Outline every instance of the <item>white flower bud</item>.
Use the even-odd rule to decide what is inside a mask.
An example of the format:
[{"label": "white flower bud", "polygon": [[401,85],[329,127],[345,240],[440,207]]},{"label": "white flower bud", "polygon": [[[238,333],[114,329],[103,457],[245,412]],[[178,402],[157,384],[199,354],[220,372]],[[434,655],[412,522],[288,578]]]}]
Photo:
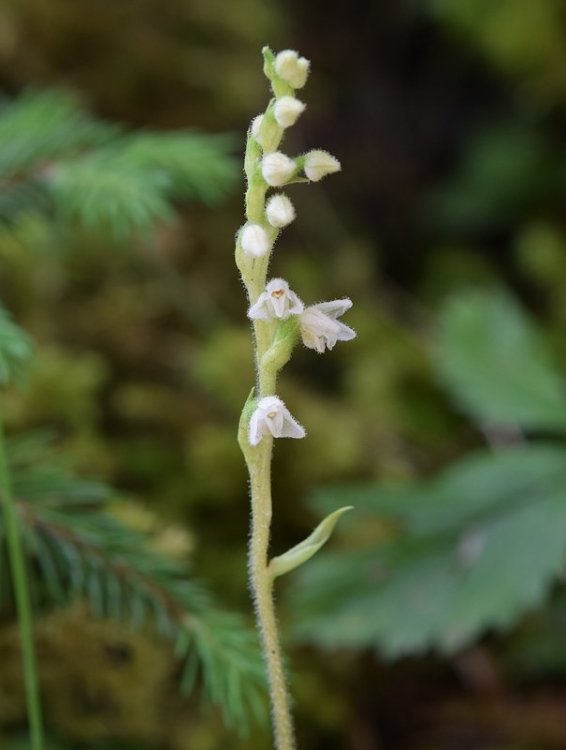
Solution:
[{"label": "white flower bud", "polygon": [[283,279],[278,278],[272,280],[268,283],[264,292],[260,294],[255,304],[251,306],[248,312],[248,317],[253,320],[263,320],[270,321],[275,319],[286,320],[292,315],[298,315],[304,311],[304,306],[302,302],[298,297],[289,287],[288,283]]},{"label": "white flower bud", "polygon": [[271,186],[280,186],[284,184],[291,178],[296,168],[295,162],[283,153],[276,151],[265,156],[262,161],[262,174],[265,181]]},{"label": "white flower bud", "polygon": [[327,349],[331,350],[338,341],[349,341],[356,337],[356,332],[336,319],[341,316],[353,306],[350,299],[341,299],[317,304],[307,308],[300,314],[299,319],[302,339],[305,346],[322,353]]},{"label": "white flower bud", "polygon": [[322,150],[312,150],[306,154],[304,164],[304,171],[309,180],[316,182],[328,175],[337,172],[341,170],[341,164],[337,159],[327,152]]},{"label": "white flower bud", "polygon": [[254,258],[258,258],[266,254],[270,248],[270,242],[267,234],[265,230],[261,225],[255,224],[248,224],[241,230],[240,241],[241,247],[246,255]]},{"label": "white flower bud", "polygon": [[272,196],[269,200],[266,207],[266,214],[268,222],[274,227],[278,228],[282,228],[290,224],[295,218],[295,210],[292,203],[286,195],[280,193]]},{"label": "white flower bud", "polygon": [[274,437],[283,437],[299,439],[306,437],[306,431],[292,416],[282,400],[275,396],[268,396],[261,399],[251,417],[248,430],[248,438],[250,445],[254,446],[258,445],[264,436],[270,434]]},{"label": "white flower bud", "polygon": [[259,138],[260,130],[263,121],[264,115],[260,114],[253,119],[251,123],[251,132],[256,141],[260,142]]},{"label": "white flower bud", "polygon": [[277,74],[294,88],[297,89],[301,88],[305,85],[308,75],[310,66],[310,62],[303,57],[299,57],[297,52],[292,50],[285,50],[277,54],[275,61],[275,69]]},{"label": "white flower bud", "polygon": [[290,96],[282,96],[277,99],[274,106],[274,115],[276,120],[280,127],[285,128],[293,126],[301,114],[304,110],[306,105],[302,102],[294,97]]}]

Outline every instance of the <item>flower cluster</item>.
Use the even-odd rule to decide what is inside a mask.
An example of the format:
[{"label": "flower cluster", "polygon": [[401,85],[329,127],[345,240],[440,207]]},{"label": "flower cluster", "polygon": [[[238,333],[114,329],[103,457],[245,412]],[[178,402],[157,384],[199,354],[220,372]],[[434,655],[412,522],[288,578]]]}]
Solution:
[{"label": "flower cluster", "polygon": [[[253,119],[248,137],[248,149],[254,156],[248,175],[248,205],[258,206],[254,201],[259,194],[260,210],[248,211],[248,221],[238,234],[238,243],[247,263],[269,258],[277,233],[295,219],[295,210],[289,198],[282,192],[273,193],[264,206],[266,191],[272,187],[278,188],[296,181],[317,181],[341,169],[340,161],[324,150],[315,149],[293,159],[278,149],[285,130],[295,124],[305,109],[305,104],[294,96],[296,90],[305,86],[311,63],[294,51],[286,50],[274,56],[267,50],[266,71],[271,81],[275,96],[264,113]],[[338,319],[353,305],[348,298],[306,306],[284,279],[274,278],[267,283],[262,291],[255,286],[250,296],[249,317],[257,327],[265,324],[274,345],[278,330],[288,322],[306,347],[322,353],[333,348],[338,341],[348,341],[355,337],[355,332]],[[304,428],[296,422],[281,400],[264,388],[248,425],[248,443],[256,447],[264,436],[302,438],[306,434]],[[260,283],[265,283],[266,264]],[[259,352],[259,361],[265,352]],[[241,273],[246,282],[245,270]]]}]

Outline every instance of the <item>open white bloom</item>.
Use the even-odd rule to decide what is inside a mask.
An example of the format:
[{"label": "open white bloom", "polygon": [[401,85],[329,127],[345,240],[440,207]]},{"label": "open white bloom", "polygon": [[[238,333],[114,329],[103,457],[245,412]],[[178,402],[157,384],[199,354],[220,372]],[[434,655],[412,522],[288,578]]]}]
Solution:
[{"label": "open white bloom", "polygon": [[268,202],[266,208],[266,217],[271,226],[278,228],[283,228],[292,222],[295,218],[295,210],[293,205],[286,195],[279,193],[271,197]]},{"label": "open white bloom", "polygon": [[274,106],[274,115],[277,122],[282,128],[287,128],[293,126],[299,117],[305,109],[305,104],[294,97],[290,96],[282,96],[277,99]]},{"label": "open white bloom", "polygon": [[281,152],[276,151],[265,156],[262,160],[262,176],[269,186],[280,186],[284,184],[290,179],[296,168],[295,162],[290,158]]},{"label": "open white bloom", "polygon": [[309,73],[310,63],[306,58],[300,57],[296,51],[290,50],[285,50],[277,54],[275,61],[275,69],[277,74],[295,89],[302,88],[305,84]]},{"label": "open white bloom", "polygon": [[334,156],[323,150],[312,150],[306,154],[304,164],[304,171],[309,180],[316,182],[328,175],[337,172],[341,170],[341,164]]},{"label": "open white bloom", "polygon": [[356,332],[336,319],[342,315],[353,305],[349,298],[316,304],[305,309],[299,317],[302,340],[305,346],[315,350],[319,353],[323,353],[326,348],[332,349],[337,341],[347,341],[355,338]]},{"label": "open white bloom", "polygon": [[240,237],[240,243],[245,254],[250,257],[258,258],[264,255],[269,251],[270,243],[267,233],[261,225],[257,224],[247,224],[242,230]]},{"label": "open white bloom", "polygon": [[249,425],[248,437],[250,445],[255,446],[259,444],[264,435],[270,434],[274,437],[302,438],[306,436],[306,431],[292,416],[281,399],[275,396],[268,396],[261,399],[251,417]]},{"label": "open white bloom", "polygon": [[275,319],[285,320],[292,315],[298,315],[304,311],[304,306],[302,302],[294,292],[290,289],[288,284],[285,280],[277,278],[272,280],[267,284],[266,289],[258,298],[254,305],[249,308],[248,317],[252,319],[263,320],[269,321]]}]

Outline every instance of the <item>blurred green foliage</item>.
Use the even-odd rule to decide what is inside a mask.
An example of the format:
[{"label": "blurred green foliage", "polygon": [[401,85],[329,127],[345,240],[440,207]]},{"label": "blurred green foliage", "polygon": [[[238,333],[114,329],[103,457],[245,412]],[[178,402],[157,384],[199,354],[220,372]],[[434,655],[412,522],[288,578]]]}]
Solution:
[{"label": "blurred green foliage", "polygon": [[[11,392],[4,408],[12,433],[51,424],[75,469],[119,487],[135,503],[112,506],[113,517],[153,530],[140,505],[159,515],[162,549],[190,561],[229,605],[248,612],[244,542],[248,532],[246,476],[233,433],[252,379],[251,351],[243,298],[231,257],[234,230],[242,221],[236,152],[248,122],[265,103],[259,52],[264,43],[301,49],[317,70],[305,94],[310,112],[293,135],[298,150],[324,143],[344,161],[342,178],[315,195],[293,188],[298,216],[277,254],[272,274],[291,278],[302,299],[316,301],[347,293],[356,302],[350,318],[359,338],[319,360],[297,351],[280,391],[309,431],[308,445],[278,445],[275,469],[276,555],[308,534],[322,513],[350,500],[359,506],[328,550],[281,586],[282,630],[296,635],[291,660],[302,747],[403,750],[534,750],[565,747],[562,707],[566,660],[562,635],[566,612],[559,585],[563,564],[562,457],[566,242],[563,208],[566,166],[563,149],[566,21],[557,0],[438,0],[345,4],[137,0],[123,5],[62,0],[7,0],[0,9],[0,80],[6,93],[5,116],[16,101],[68,108],[79,121],[45,157],[48,163],[1,193],[0,286],[7,311],[38,343],[25,391]],[[62,750],[260,748],[268,741],[260,729],[241,744],[195,702],[177,696],[178,667],[165,647],[106,623],[93,623],[82,608],[40,617],[39,634],[51,729]],[[0,727],[11,736],[22,724],[23,700],[13,622],[0,628],[1,679],[15,702]],[[214,186],[190,186],[187,161],[210,148],[218,166]],[[135,196],[148,181],[134,216],[124,215],[120,195]],[[78,186],[100,200],[95,212],[82,212]],[[147,162],[144,149],[166,129],[158,159]],[[233,141],[183,130],[188,127],[239,134]],[[410,655],[393,663],[368,650]],[[172,163],[180,180],[162,181]],[[332,645],[332,655],[304,643]],[[200,200],[224,200],[206,208]]]},{"label": "blurred green foliage", "polygon": [[378,545],[319,557],[300,577],[300,585],[292,590],[300,613],[298,635],[327,645],[376,646],[392,657],[433,647],[447,653],[467,646],[488,628],[514,625],[520,615],[543,602],[556,578],[562,575],[566,561],[565,510],[566,454],[561,443],[525,442],[524,431],[563,433],[566,427],[566,382],[552,366],[542,342],[517,304],[503,293],[471,291],[449,302],[442,311],[436,363],[455,400],[463,404],[496,448],[462,460],[421,485],[374,487],[347,487],[321,494],[315,507],[325,510],[347,501],[355,504],[366,525],[371,518]]}]

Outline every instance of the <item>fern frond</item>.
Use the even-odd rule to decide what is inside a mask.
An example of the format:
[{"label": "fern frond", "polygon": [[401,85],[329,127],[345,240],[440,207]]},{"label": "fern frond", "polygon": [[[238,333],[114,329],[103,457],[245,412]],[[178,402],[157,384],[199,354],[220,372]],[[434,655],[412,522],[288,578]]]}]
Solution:
[{"label": "fern frond", "polygon": [[226,136],[211,136],[190,131],[125,133],[117,127],[95,120],[83,111],[72,96],[59,92],[31,92],[0,109],[0,222],[10,225],[22,211],[40,211],[115,237],[123,238],[135,232],[146,231],[159,219],[171,219],[174,214],[173,201],[193,199],[212,205],[226,195],[236,179],[237,171],[231,152],[234,143]]},{"label": "fern frond", "polygon": [[170,196],[177,199],[197,199],[208,205],[213,205],[226,195],[228,191],[233,185],[237,175],[231,155],[234,145],[232,137],[224,135],[207,135],[191,131],[177,131],[168,133],[150,133],[132,134],[112,147],[119,162],[125,166],[147,170],[152,173],[160,172],[167,177],[168,183],[167,191]]},{"label": "fern frond", "polygon": [[85,148],[103,144],[118,134],[118,128],[92,119],[85,113],[71,94],[59,91],[36,92],[30,91],[19,98],[4,105],[0,113],[0,178],[10,178],[24,170],[41,166],[64,155],[70,155]]},{"label": "fern frond", "polygon": [[209,701],[220,706],[227,723],[243,728],[252,717],[260,718],[263,713],[263,673],[256,636],[238,616],[218,608],[204,584],[194,579],[184,563],[169,559],[152,548],[149,535],[128,527],[103,509],[113,493],[104,485],[75,477],[61,466],[43,462],[41,454],[45,452],[45,437],[33,436],[9,444],[14,490],[25,531],[25,542],[38,577],[35,587],[44,603],[63,606],[78,598],[87,600],[94,616],[120,619],[135,628],[150,626],[161,636],[174,644],[176,655],[185,662],[180,687],[189,693],[198,682]]},{"label": "fern frond", "polygon": [[115,159],[112,154],[96,152],[78,160],[61,163],[53,170],[48,188],[54,200],[57,212],[64,220],[73,221],[91,230],[108,231],[119,239],[135,231],[147,230],[159,219],[171,219],[174,213],[166,197],[170,179],[166,173],[154,172],[130,165],[125,165],[121,159]]}]

